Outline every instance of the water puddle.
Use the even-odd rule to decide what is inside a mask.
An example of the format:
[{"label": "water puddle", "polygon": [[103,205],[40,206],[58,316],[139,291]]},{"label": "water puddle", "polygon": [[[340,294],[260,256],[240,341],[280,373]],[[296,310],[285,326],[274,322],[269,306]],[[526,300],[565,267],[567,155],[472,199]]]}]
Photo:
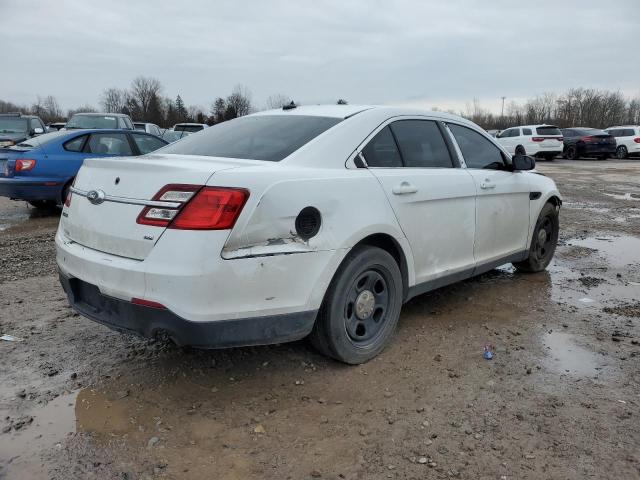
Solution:
[{"label": "water puddle", "polygon": [[591,237],[584,239],[572,240],[567,244],[597,250],[597,255],[604,258],[607,267],[617,269],[631,267],[635,265],[640,265],[640,238],[627,235],[614,236],[608,235],[598,235],[600,236]]},{"label": "water puddle", "polygon": [[543,338],[543,343],[548,354],[545,358],[545,363],[548,368],[562,374],[566,374],[583,377],[596,376],[604,365],[599,365],[597,354],[587,349],[576,344],[572,335],[561,332],[552,332],[546,334]]},{"label": "water puddle", "polygon": [[[2,472],[8,474],[7,478],[48,479],[48,474],[42,468],[37,460],[39,454],[45,451],[60,445],[67,435],[76,431],[76,417],[75,408],[78,392],[62,395],[47,403],[47,405],[23,417],[27,419],[25,424],[19,429],[1,435],[2,447],[0,451],[0,463],[6,467]],[[34,418],[30,422],[28,418]]]},{"label": "water puddle", "polygon": [[636,193],[631,193],[629,192],[621,194],[617,193],[614,193],[602,192],[606,195],[610,197],[614,198],[618,200],[634,200],[636,201],[640,200],[640,194]]}]

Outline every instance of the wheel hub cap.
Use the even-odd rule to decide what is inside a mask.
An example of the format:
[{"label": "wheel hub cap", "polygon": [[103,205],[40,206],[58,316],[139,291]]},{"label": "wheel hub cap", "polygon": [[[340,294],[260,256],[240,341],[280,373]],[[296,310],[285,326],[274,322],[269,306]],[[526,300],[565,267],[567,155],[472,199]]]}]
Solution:
[{"label": "wheel hub cap", "polygon": [[375,305],[375,298],[372,292],[368,290],[365,290],[360,293],[356,299],[355,306],[355,312],[357,317],[362,320],[368,318],[373,312]]},{"label": "wheel hub cap", "polygon": [[547,233],[545,229],[540,229],[538,236],[538,241],[539,245],[543,245],[546,243],[547,237]]}]

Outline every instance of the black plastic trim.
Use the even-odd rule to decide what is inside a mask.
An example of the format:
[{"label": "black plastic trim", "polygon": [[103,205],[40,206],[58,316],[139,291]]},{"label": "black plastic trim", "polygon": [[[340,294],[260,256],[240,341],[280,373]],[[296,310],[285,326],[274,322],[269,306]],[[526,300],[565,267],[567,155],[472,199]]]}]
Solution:
[{"label": "black plastic trim", "polygon": [[317,310],[277,315],[205,322],[196,322],[185,319],[168,310],[139,305],[102,294],[96,286],[76,278],[71,278],[60,272],[59,277],[72,308],[83,316],[117,331],[131,333],[147,338],[153,338],[165,332],[177,345],[211,349],[255,345],[263,345],[288,342],[304,338],[311,332],[317,314]]},{"label": "black plastic trim", "polygon": [[414,297],[445,286],[485,273],[499,266],[506,264],[525,260],[529,254],[529,250],[524,251],[509,255],[465,270],[440,277],[436,279],[421,283],[410,287],[406,298],[405,302]]},{"label": "black plastic trim", "polygon": [[537,191],[533,192],[530,192],[529,196],[530,200],[536,200],[540,198],[541,196],[541,192]]}]

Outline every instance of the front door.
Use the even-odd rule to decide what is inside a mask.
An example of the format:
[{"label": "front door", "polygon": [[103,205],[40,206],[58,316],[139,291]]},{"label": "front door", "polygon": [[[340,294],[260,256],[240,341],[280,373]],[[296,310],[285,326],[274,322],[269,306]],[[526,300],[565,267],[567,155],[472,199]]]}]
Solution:
[{"label": "front door", "polygon": [[522,172],[508,171],[502,151],[487,138],[470,128],[455,124],[448,125],[460,149],[469,172],[474,180],[477,194],[476,213],[476,227],[474,256],[478,265],[490,263],[515,253],[522,252],[527,249],[527,242],[530,220],[529,216],[530,188],[527,175]]}]

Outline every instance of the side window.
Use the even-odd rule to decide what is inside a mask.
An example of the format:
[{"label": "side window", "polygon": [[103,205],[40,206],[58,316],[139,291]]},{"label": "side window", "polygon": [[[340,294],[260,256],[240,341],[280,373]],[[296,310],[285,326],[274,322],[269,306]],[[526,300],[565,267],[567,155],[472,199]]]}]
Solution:
[{"label": "side window", "polygon": [[481,169],[500,169],[504,168],[504,162],[502,152],[492,143],[480,134],[469,128],[454,124],[449,124],[449,127],[457,142],[463,155],[466,164],[468,168]]},{"label": "side window", "polygon": [[624,129],[622,135],[623,136],[627,137],[628,136],[634,136],[635,134],[634,129]]},{"label": "side window", "polygon": [[97,134],[91,134],[84,150],[92,153],[110,155],[132,155],[131,149],[125,134],[115,133],[101,133]]},{"label": "side window", "polygon": [[156,125],[152,125],[151,129],[151,133],[157,136],[160,136],[160,132],[158,127]]},{"label": "side window", "polygon": [[68,151],[75,152],[82,152],[84,144],[87,137],[86,135],[82,135],[70,140],[63,144],[63,148]]},{"label": "side window", "polygon": [[532,134],[532,130],[529,128],[523,128],[522,131],[524,136],[531,136]]},{"label": "side window", "polygon": [[515,128],[511,129],[509,136],[512,137],[516,137],[520,136],[520,129],[518,128]]},{"label": "side window", "polygon": [[124,128],[130,129],[133,130],[134,128],[133,124],[129,118],[127,117],[123,117]]},{"label": "side window", "polygon": [[145,135],[133,133],[132,135],[133,139],[139,150],[141,155],[154,151],[167,144],[159,139],[149,135]]},{"label": "side window", "polygon": [[394,138],[388,126],[380,131],[365,147],[362,152],[368,166],[373,167],[389,168],[394,167],[402,167],[402,161]]},{"label": "side window", "polygon": [[400,120],[391,124],[391,129],[396,138],[403,162],[405,167],[432,168],[452,168],[453,164],[448,149],[438,126],[435,121],[419,120]]},{"label": "side window", "polygon": [[507,129],[503,131],[496,137],[499,138],[507,138],[511,135],[512,129]]},{"label": "side window", "polygon": [[30,130],[32,130],[32,131],[36,128],[43,128],[44,130],[44,126],[41,123],[37,118],[33,118],[31,119],[30,120]]}]

